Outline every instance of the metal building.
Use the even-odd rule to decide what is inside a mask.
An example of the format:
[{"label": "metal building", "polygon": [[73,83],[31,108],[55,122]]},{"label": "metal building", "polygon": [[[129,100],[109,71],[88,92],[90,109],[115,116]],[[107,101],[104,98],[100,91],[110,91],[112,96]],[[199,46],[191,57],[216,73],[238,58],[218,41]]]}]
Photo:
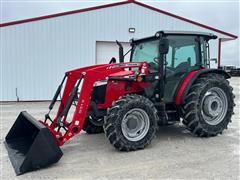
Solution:
[{"label": "metal building", "polygon": [[116,39],[124,43],[125,50],[128,50],[129,43],[129,39],[153,35],[156,31],[163,30],[180,30],[210,32],[216,34],[219,38],[215,43],[210,46],[216,46],[216,51],[211,53],[220,60],[221,44],[224,41],[232,40],[237,38],[237,36],[190,20],[136,1],[131,0],[73,11],[50,15],[12,22],[0,24],[1,38],[1,65],[2,63],[1,94],[0,101],[16,101],[18,97],[20,101],[37,100],[50,100],[65,71],[79,67],[90,65],[97,63],[108,63],[112,56],[118,57],[118,48],[115,43]]}]

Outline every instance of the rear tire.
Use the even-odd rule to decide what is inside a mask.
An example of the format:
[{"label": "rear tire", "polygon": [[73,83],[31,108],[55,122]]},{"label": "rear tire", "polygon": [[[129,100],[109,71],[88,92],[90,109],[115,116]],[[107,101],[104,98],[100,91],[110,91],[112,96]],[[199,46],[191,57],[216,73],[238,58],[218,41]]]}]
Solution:
[{"label": "rear tire", "polygon": [[142,149],[148,145],[152,140],[155,136],[155,134],[158,128],[157,122],[158,120],[157,111],[152,102],[148,99],[142,96],[133,94],[131,95],[127,95],[120,98],[115,102],[114,102],[112,106],[109,110],[104,122],[104,128],[105,134],[108,139],[113,146],[117,149],[123,151],[131,151],[139,149]]},{"label": "rear tire", "polygon": [[103,133],[104,131],[103,132],[103,127],[101,126],[97,126],[92,123],[89,119],[89,118],[88,116],[85,120],[83,127],[83,130],[88,134],[94,134]]},{"label": "rear tire", "polygon": [[186,102],[183,106],[183,124],[195,135],[200,137],[204,137],[215,136],[220,133],[225,129],[226,129],[230,121],[231,123],[231,117],[233,113],[234,101],[234,96],[232,92],[233,88],[229,84],[229,83],[222,75],[216,74],[206,74],[196,80],[189,91],[185,101]]}]

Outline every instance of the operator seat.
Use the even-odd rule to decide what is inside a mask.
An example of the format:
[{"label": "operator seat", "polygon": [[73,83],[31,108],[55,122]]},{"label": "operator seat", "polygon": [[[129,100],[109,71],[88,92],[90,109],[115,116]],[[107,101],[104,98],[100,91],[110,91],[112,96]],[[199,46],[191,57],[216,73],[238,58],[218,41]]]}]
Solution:
[{"label": "operator seat", "polygon": [[187,61],[180,63],[175,69],[175,74],[181,74],[189,71],[189,70],[191,66],[191,59],[192,58],[188,57]]}]

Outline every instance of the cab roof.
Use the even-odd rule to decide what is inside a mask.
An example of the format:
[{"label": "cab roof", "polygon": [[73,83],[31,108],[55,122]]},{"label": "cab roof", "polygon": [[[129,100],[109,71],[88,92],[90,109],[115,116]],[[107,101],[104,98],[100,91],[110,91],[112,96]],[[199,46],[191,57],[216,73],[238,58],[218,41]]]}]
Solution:
[{"label": "cab roof", "polygon": [[135,43],[145,41],[151,40],[155,39],[161,35],[165,36],[172,35],[178,35],[189,36],[187,35],[192,36],[200,36],[205,37],[206,40],[215,39],[217,39],[217,36],[211,33],[202,32],[194,31],[175,31],[161,30],[163,31],[159,31],[153,36],[147,37],[139,39],[132,39],[132,43]]}]

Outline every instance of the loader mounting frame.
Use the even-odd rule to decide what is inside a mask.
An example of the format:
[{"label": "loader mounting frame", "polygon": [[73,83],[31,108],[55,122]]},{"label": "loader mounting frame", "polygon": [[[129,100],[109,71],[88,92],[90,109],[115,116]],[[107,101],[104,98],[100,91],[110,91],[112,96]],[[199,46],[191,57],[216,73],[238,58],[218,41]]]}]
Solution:
[{"label": "loader mounting frame", "polygon": [[[54,97],[52,102],[49,107],[49,113],[45,117],[44,121],[40,120],[41,123],[48,127],[51,132],[54,136],[59,146],[62,146],[64,143],[82,130],[85,119],[87,115],[88,110],[91,106],[91,93],[95,82],[104,80],[108,79],[109,75],[123,71],[127,68],[139,68],[139,73],[144,65],[145,71],[146,71],[147,66],[145,62],[140,63],[130,62],[128,63],[99,65],[81,68],[66,72],[66,75],[63,80],[60,86],[61,88],[64,81],[66,77],[66,83],[65,87],[58,111],[55,118],[52,120],[49,115],[57,98],[60,93],[60,87]],[[77,99],[76,108],[71,122],[69,123],[67,119],[68,112],[75,98]],[[119,97],[113,97],[109,103],[105,104],[105,108],[110,107],[112,101]],[[79,89],[81,83],[81,90],[77,90]],[[79,91],[79,97],[75,97],[78,95],[78,91]],[[133,78],[132,81],[136,81]]]}]

